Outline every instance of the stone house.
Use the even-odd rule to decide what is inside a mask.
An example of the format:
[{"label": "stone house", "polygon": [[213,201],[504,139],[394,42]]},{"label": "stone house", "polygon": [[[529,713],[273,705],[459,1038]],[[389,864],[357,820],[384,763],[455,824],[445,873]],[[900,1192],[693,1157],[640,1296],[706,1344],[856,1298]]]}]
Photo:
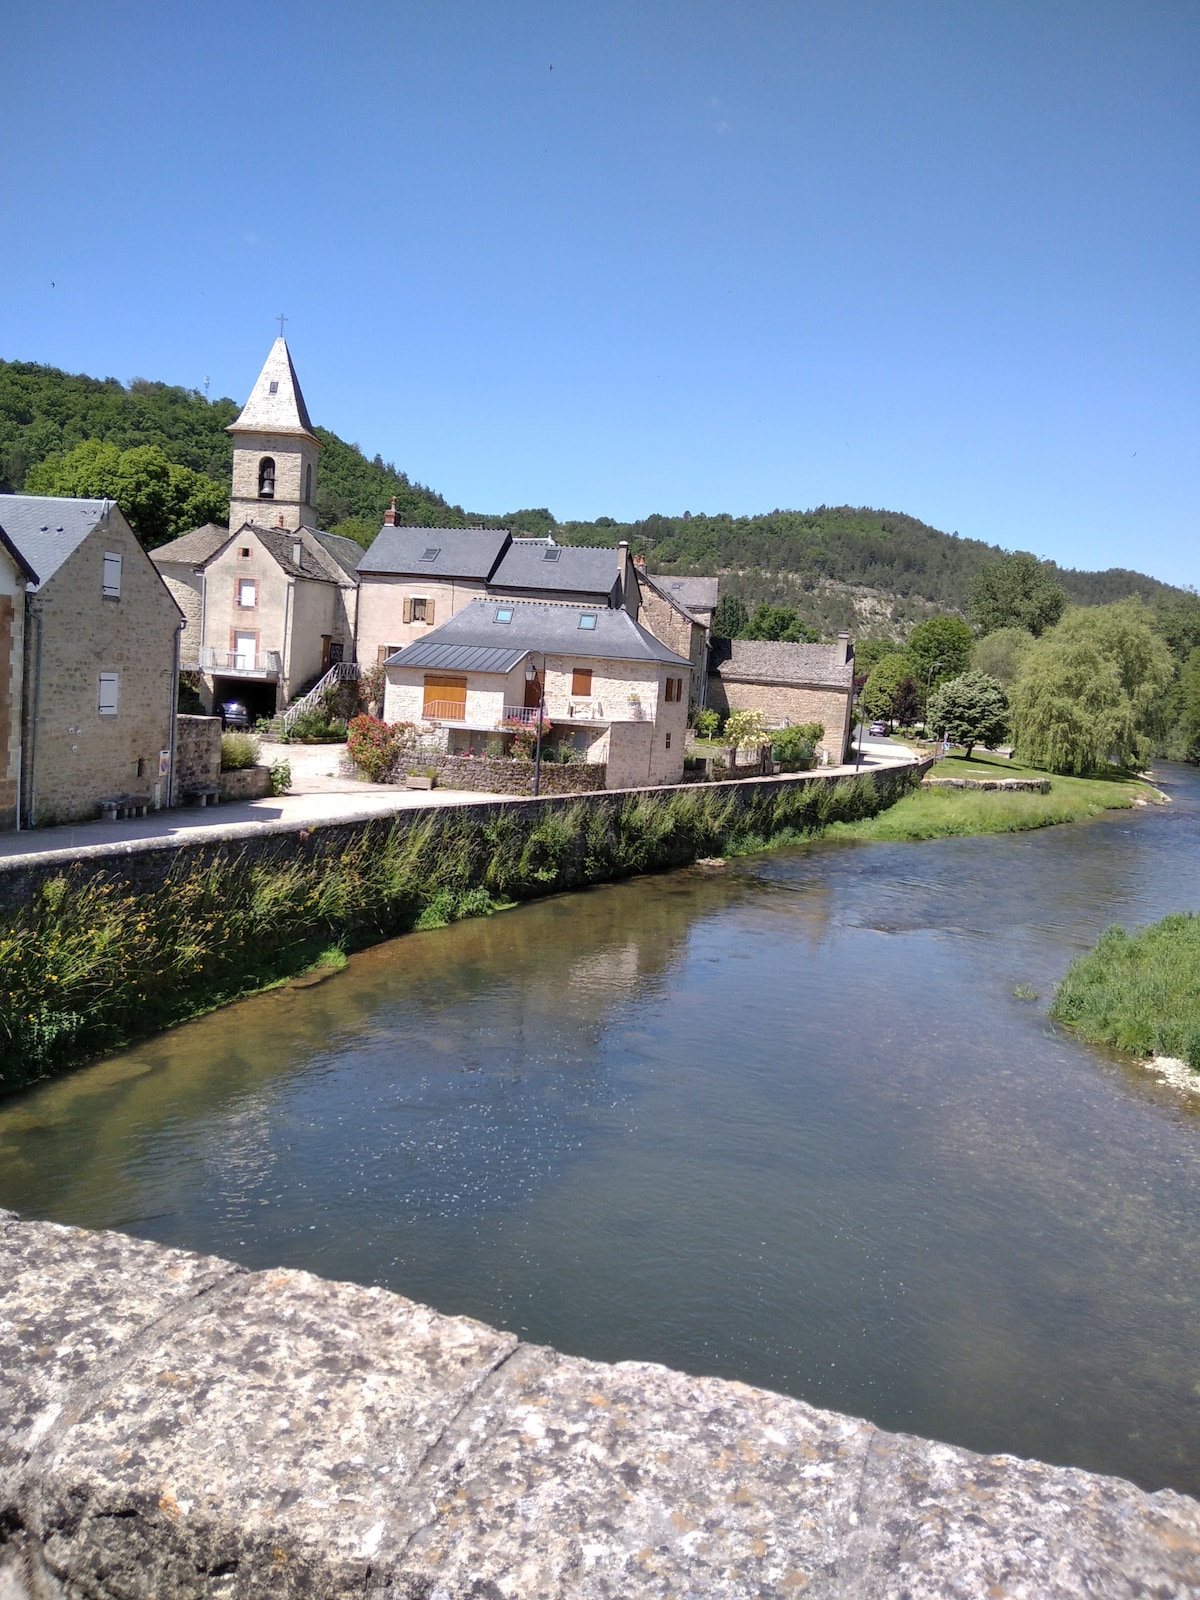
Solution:
[{"label": "stone house", "polygon": [[817,747],[819,758],[828,765],[842,762],[850,736],[853,693],[853,652],[848,633],[840,633],[835,644],[804,644],[742,640],[718,641],[714,647],[708,682],[709,706],[723,712],[755,709],[763,713],[769,726],[820,722],[825,728],[824,738]]},{"label": "stone house", "polygon": [[711,642],[711,621],[717,600],[718,580],[714,578],[679,578],[646,574],[643,557],[634,558],[641,601],[640,619],[661,641],[689,660],[692,669],[690,704],[704,706],[707,702],[708,665]]},{"label": "stone house", "polygon": [[422,638],[477,599],[488,596],[547,600],[611,608],[625,605],[637,619],[640,596],[631,571],[627,544],[611,549],[559,546],[551,539],[514,537],[508,530],[418,528],[397,526],[392,511],[359,565],[358,660],[373,665]]},{"label": "stone house", "polygon": [[38,582],[37,574],[0,526],[0,831],[9,831],[17,825],[22,746],[22,716],[25,604],[26,586]]},{"label": "stone house", "polygon": [[682,778],[686,727],[688,662],[660,642],[623,608],[490,598],[475,598],[448,621],[385,660],[384,720],[413,722],[447,754],[495,753],[511,740],[514,728],[536,726],[542,704],[548,745],[569,745],[584,761],[607,764],[606,786],[611,789],[675,783]]},{"label": "stone house", "polygon": [[363,552],[353,541],[305,527],[290,529],[246,523],[234,533],[211,523],[151,552],[151,558],[187,618],[181,654],[183,668],[200,672],[201,698],[209,711],[232,699],[246,704],[252,716],[271,716],[334,664],[353,660],[357,597],[356,565]]},{"label": "stone house", "polygon": [[9,541],[37,577],[26,581],[21,736],[20,825],[29,827],[94,817],[100,800],[135,798],[155,807],[169,804],[181,613],[117,505],[112,501],[11,495],[0,498],[0,517]]}]

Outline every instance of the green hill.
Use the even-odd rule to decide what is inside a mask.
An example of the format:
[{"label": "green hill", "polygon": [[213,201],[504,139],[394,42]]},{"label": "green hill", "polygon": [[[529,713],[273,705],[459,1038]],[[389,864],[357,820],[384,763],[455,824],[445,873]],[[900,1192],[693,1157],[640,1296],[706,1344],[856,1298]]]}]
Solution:
[{"label": "green hill", "polygon": [[[650,516],[637,522],[557,522],[545,507],[500,515],[468,513],[376,456],[373,460],[329,430],[316,428],[324,444],[316,505],[323,525],[369,543],[394,495],[402,521],[429,526],[510,526],[527,533],[551,531],[563,543],[610,544],[623,537],[658,571],[720,574],[724,590],[755,606],[761,600],[792,605],[823,633],[845,625],[872,632],[894,631],[937,611],[963,610],[972,577],[1000,548],[937,530],[903,513],[846,506],[748,516],[714,515]],[[209,400],[196,391],[145,380],[96,379],[37,364],[0,361],[0,492],[22,490],[31,467],[95,438],[125,449],[154,445],[170,460],[228,487],[233,441],[225,430],[241,408],[230,398]],[[1051,567],[1072,600],[1097,605],[1138,593],[1150,600],[1181,592],[1144,574],[1118,568],[1096,573]]]}]

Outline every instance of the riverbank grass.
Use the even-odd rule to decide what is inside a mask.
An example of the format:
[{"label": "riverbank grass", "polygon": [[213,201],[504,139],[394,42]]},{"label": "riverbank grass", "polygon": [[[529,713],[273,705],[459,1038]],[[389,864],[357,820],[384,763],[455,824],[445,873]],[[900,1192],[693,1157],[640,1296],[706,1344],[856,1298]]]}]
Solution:
[{"label": "riverbank grass", "polygon": [[1200,915],[1175,914],[1132,934],[1118,926],[1109,927],[1093,949],[1072,964],[1058,989],[1049,1014],[1088,1042],[1108,1044],[1141,1056],[1166,1056],[1178,1059],[1200,1071]]},{"label": "riverbank grass", "polygon": [[935,765],[932,776],[982,779],[1017,778],[1052,779],[1049,794],[987,790],[962,790],[923,785],[875,817],[833,826],[829,831],[831,837],[900,842],[1024,831],[1091,818],[1111,809],[1129,809],[1137,803],[1158,802],[1158,791],[1135,775],[1119,769],[1089,777],[1063,777],[1001,758],[951,757]]}]

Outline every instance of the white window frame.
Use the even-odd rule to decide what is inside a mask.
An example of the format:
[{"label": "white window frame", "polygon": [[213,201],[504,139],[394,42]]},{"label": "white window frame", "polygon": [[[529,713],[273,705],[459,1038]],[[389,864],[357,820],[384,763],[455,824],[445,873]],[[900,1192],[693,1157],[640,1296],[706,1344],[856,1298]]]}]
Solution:
[{"label": "white window frame", "polygon": [[100,672],[98,680],[98,711],[100,715],[117,715],[119,707],[119,674],[115,672]]},{"label": "white window frame", "polygon": [[121,595],[122,567],[122,553],[106,551],[103,556],[102,591],[104,597],[119,599]]},{"label": "white window frame", "polygon": [[[238,578],[237,604],[239,609],[256,609],[258,602],[258,584],[255,578]],[[248,588],[252,597],[248,602],[244,597]]]}]

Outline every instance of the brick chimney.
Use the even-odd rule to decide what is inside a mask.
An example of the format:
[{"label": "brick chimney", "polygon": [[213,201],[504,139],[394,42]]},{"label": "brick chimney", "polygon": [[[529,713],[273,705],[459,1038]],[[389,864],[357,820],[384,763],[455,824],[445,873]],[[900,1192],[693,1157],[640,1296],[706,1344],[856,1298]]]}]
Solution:
[{"label": "brick chimney", "polygon": [[278,515],[276,525],[277,529],[284,529],[284,516],[281,511]]},{"label": "brick chimney", "polygon": [[645,572],[646,568],[646,559],[644,555],[635,555],[633,558],[633,564],[640,572]]},{"label": "brick chimney", "polygon": [[397,522],[396,497],[393,495],[390,508],[384,515],[383,522],[385,526],[395,526]]}]

